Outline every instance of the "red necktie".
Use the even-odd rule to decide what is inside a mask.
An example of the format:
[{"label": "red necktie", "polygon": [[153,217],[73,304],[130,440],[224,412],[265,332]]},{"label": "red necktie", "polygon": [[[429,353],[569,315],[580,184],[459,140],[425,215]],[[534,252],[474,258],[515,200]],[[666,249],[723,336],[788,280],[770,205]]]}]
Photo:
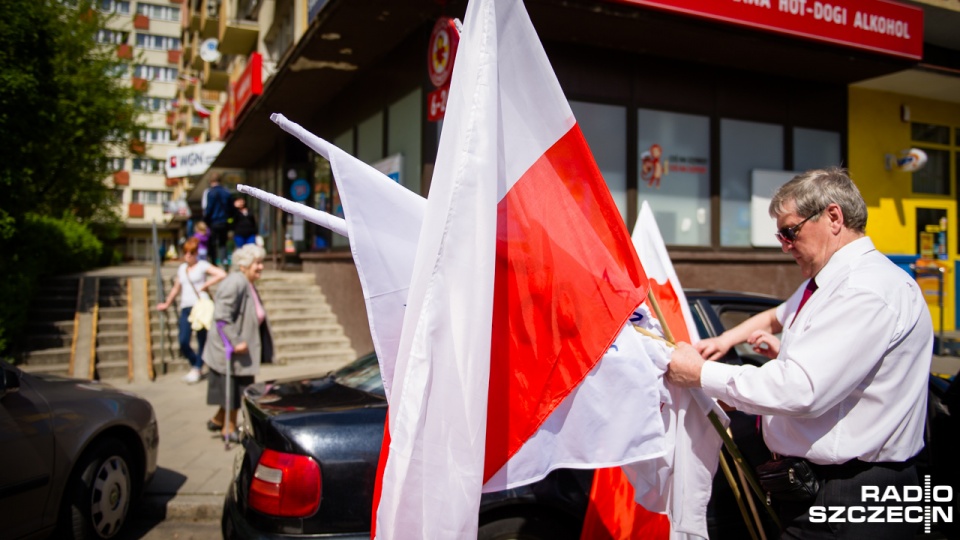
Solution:
[{"label": "red necktie", "polygon": [[800,311],[805,304],[812,295],[818,288],[818,286],[814,279],[810,279],[804,291],[793,320],[791,324],[795,321]]}]

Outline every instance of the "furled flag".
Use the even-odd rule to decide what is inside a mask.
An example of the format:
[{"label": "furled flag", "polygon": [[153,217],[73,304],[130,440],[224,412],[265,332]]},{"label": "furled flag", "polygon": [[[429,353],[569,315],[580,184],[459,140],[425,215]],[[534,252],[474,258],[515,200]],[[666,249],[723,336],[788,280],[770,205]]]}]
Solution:
[{"label": "furled flag", "polygon": [[192,105],[194,110],[196,114],[202,118],[207,118],[211,115],[211,111],[205,107],[197,100],[191,100]]},{"label": "furled flag", "polygon": [[401,337],[389,411],[390,452],[383,475],[383,491],[378,511],[377,536],[381,538],[475,538],[481,485],[499,471],[594,368],[646,293],[647,281],[616,208],[587,147],[523,6],[518,0],[471,0],[467,9],[432,185],[418,244]]},{"label": "furled flag", "polygon": [[[670,521],[672,538],[680,538],[689,535],[708,537],[706,522],[706,508],[710,499],[713,477],[717,466],[722,440],[707,416],[713,410],[725,426],[730,420],[716,403],[699,389],[684,389],[666,383],[670,398],[662,411],[667,437],[672,446],[664,458],[625,465],[622,469],[636,490],[636,500],[649,510],[668,514]],[[633,233],[633,242],[650,279],[650,286],[675,340],[693,343],[699,340],[699,335],[682,288],[672,264],[650,206],[644,200]]]}]

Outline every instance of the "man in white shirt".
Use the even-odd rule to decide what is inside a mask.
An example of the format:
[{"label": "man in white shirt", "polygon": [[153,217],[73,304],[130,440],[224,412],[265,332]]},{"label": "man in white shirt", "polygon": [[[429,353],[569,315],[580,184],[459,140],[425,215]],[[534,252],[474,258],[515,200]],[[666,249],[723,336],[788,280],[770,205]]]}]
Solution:
[{"label": "man in white shirt", "polygon": [[[701,341],[696,349],[684,343],[674,352],[667,376],[676,385],[703,387],[706,393],[742,411],[763,416],[762,435],[772,453],[807,459],[822,481],[817,498],[805,503],[781,502],[780,511],[785,538],[911,538],[918,523],[830,523],[810,507],[878,505],[862,499],[864,486],[879,486],[881,495],[891,485],[902,496],[904,486],[920,486],[913,459],[922,449],[933,340],[932,320],[922,293],[913,278],[878,252],[865,232],[867,213],[863,198],[844,170],[834,168],[804,172],[780,188],[771,200],[770,215],[776,218],[782,249],[793,256],[807,279],[783,305],[754,317],[717,338]],[[776,358],[759,368],[708,361],[719,358],[734,345],[747,340]],[[770,335],[783,331],[781,341]]]}]

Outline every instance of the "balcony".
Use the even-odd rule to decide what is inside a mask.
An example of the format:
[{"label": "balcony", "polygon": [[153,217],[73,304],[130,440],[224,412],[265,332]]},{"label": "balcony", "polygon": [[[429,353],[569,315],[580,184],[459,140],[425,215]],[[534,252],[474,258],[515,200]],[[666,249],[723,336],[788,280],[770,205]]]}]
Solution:
[{"label": "balcony", "polygon": [[[218,12],[215,0],[204,0],[205,6],[201,6],[200,23],[200,34],[202,39],[212,38],[218,36],[219,28]],[[226,3],[230,0],[226,0],[222,3]]]},{"label": "balcony", "polygon": [[199,137],[209,130],[209,118],[204,118],[194,115],[190,115],[188,124],[186,128],[186,133],[189,138],[195,138]]},{"label": "balcony", "polygon": [[138,155],[143,155],[146,150],[146,145],[144,141],[136,139],[132,139],[129,144],[129,148],[132,153]]},{"label": "balcony", "polygon": [[113,180],[114,186],[128,186],[130,181],[130,175],[128,171],[122,171],[117,171],[113,173]]},{"label": "balcony", "polygon": [[204,62],[202,81],[202,89],[205,91],[213,91],[222,92],[227,91],[230,81],[228,72],[223,69],[219,69],[216,65]]},{"label": "balcony", "polygon": [[255,50],[259,32],[259,27],[257,21],[250,18],[251,5],[257,4],[246,0],[224,0],[221,4],[221,9],[219,19],[219,51],[224,54],[233,54],[246,55]]},{"label": "balcony", "polygon": [[133,77],[131,80],[131,85],[135,91],[142,92],[147,92],[149,85],[149,80],[139,77]]},{"label": "balcony", "polygon": [[117,57],[120,59],[128,59],[128,60],[133,58],[133,47],[129,44],[121,44],[117,46]]},{"label": "balcony", "polygon": [[133,24],[134,28],[138,30],[149,30],[150,26],[150,20],[147,15],[139,14],[134,16]]},{"label": "balcony", "polygon": [[201,15],[200,10],[196,8],[196,2],[190,2],[187,7],[183,8],[188,10],[188,12],[183,20],[183,27],[190,32],[194,32],[199,31]]},{"label": "balcony", "polygon": [[175,64],[179,66],[180,59],[183,51],[177,50],[167,50],[167,62],[170,64]]},{"label": "balcony", "polygon": [[198,71],[202,70],[203,65],[203,61],[199,54],[200,48],[200,32],[195,32],[192,37],[192,47],[191,45],[192,52],[189,66],[194,70]]},{"label": "balcony", "polygon": [[179,184],[181,179],[179,178],[166,178],[165,183],[166,187],[177,187]]},{"label": "balcony", "polygon": [[141,203],[129,203],[128,208],[128,218],[144,218],[144,205]]}]

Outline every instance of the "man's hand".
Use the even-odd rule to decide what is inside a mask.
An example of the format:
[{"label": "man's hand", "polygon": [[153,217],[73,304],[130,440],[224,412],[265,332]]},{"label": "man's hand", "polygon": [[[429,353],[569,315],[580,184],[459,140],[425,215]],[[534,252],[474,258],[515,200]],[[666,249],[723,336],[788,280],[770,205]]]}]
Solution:
[{"label": "man's hand", "polygon": [[713,338],[706,338],[701,340],[694,346],[703,358],[709,360],[717,360],[723,357],[730,349],[733,345],[727,342],[725,337],[723,335]]},{"label": "man's hand", "polygon": [[748,338],[747,343],[752,345],[753,351],[770,359],[774,359],[778,356],[780,348],[780,340],[775,336],[765,331],[757,330]]},{"label": "man's hand", "polygon": [[246,341],[244,341],[239,343],[235,346],[234,351],[235,353],[244,354],[248,352],[248,345]]},{"label": "man's hand", "polygon": [[667,371],[667,380],[681,387],[700,387],[700,377],[704,360],[694,347],[686,343],[679,343],[673,353]]}]

